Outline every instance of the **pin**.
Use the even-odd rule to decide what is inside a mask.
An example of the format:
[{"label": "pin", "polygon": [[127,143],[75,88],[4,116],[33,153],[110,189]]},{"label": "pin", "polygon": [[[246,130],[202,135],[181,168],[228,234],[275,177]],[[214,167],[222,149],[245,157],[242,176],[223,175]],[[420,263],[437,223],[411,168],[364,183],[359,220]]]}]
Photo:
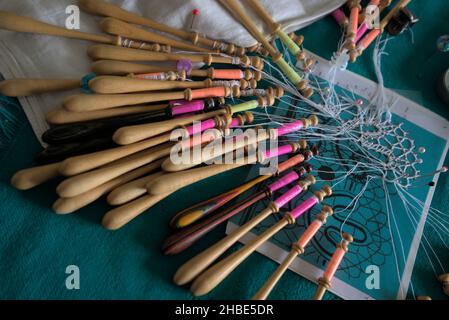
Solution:
[{"label": "pin", "polygon": [[199,31],[198,30],[198,20],[197,18],[199,14],[200,13],[198,9],[194,9],[193,11],[192,9],[192,14],[190,27],[190,31],[195,32]]}]

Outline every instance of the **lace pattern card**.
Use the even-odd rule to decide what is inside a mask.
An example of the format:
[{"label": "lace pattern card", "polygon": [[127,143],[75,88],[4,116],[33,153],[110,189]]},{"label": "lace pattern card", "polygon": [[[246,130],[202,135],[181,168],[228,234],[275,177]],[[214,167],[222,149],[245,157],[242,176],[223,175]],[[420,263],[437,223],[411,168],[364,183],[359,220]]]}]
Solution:
[{"label": "lace pattern card", "polygon": [[[323,139],[316,142],[321,158],[338,159],[324,163],[315,158],[310,161],[318,182],[312,191],[326,183],[333,186],[333,195],[322,202],[333,207],[335,213],[322,228],[306,248],[305,253],[296,259],[289,269],[314,282],[321,276],[326,265],[340,240],[340,228],[344,221],[344,231],[352,234],[354,239],[333,281],[330,291],[345,299],[405,299],[410,285],[411,275],[435,188],[425,185],[433,179],[436,184],[439,174],[420,179],[419,187],[415,186],[406,189],[407,194],[404,199],[404,190],[393,184],[383,184],[382,179],[370,178],[371,173],[357,170],[343,179],[339,179],[339,172],[351,172],[361,155],[350,145],[335,144],[331,139]],[[396,125],[403,123],[399,128],[384,128],[392,131],[390,138],[380,141],[373,153],[385,153],[389,150],[393,151],[395,161],[400,161],[402,154],[406,154],[410,148],[424,147],[427,151],[421,155],[423,162],[409,170],[419,173],[430,173],[442,167],[449,145],[449,122],[421,106],[385,88],[384,97],[391,109],[391,123]],[[341,94],[353,98],[359,97],[366,102],[373,101],[378,87],[376,83],[349,71],[331,69],[331,62],[313,55],[317,62],[313,70],[314,80],[319,86],[334,78],[335,89]],[[285,227],[269,241],[259,248],[258,252],[280,263],[290,250],[291,244],[296,241],[320,210],[319,204],[299,218],[294,225]],[[282,209],[280,214],[272,215],[240,241],[245,243],[271,226],[287,212],[298,205],[311,194],[309,190]],[[227,233],[252,218],[270,203],[271,199],[265,199],[254,205],[232,219],[228,224]],[[367,289],[366,280],[369,275],[366,271],[371,266],[379,267],[380,289]],[[298,106],[300,102],[291,100],[284,108],[278,106],[277,110],[285,110],[288,117],[301,118],[309,115],[291,108],[292,103]],[[410,206],[409,199],[415,199],[420,204],[419,208]],[[255,177],[258,173],[258,168],[254,167],[247,178]],[[321,125],[329,125],[332,119],[324,120]],[[285,188],[276,194],[281,194],[289,188]],[[257,188],[264,188],[263,184]]]}]

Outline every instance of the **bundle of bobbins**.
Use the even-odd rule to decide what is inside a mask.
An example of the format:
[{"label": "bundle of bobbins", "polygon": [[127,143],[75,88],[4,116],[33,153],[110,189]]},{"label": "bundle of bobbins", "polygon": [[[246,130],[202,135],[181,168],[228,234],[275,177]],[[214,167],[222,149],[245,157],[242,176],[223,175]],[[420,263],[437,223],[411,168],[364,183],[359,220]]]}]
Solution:
[{"label": "bundle of bobbins", "polygon": [[339,53],[347,53],[349,57],[349,62],[355,62],[372,43],[387,29],[390,35],[396,36],[415,24],[420,20],[406,7],[412,0],[398,0],[396,4],[380,19],[380,23],[377,23],[380,14],[391,5],[392,0],[371,0],[364,9],[362,8],[360,0],[348,0],[346,5],[349,16],[346,15],[344,7],[333,11],[332,15],[345,33],[345,40]]},{"label": "bundle of bobbins", "polygon": [[[318,154],[317,148],[303,140],[289,141],[267,150],[260,147],[269,141],[318,126],[318,118],[314,115],[262,131],[248,139],[239,139],[246,134],[230,135],[230,129],[252,124],[254,120],[251,110],[272,107],[285,93],[281,87],[261,89],[257,85],[261,79],[265,61],[258,56],[245,56],[246,51],[268,56],[307,99],[313,94],[304,75],[289,65],[267,37],[273,41],[278,37],[297,59],[301,69],[307,71],[313,63],[302,48],[304,37],[285,33],[257,1],[249,1],[247,5],[259,15],[271,31],[270,35],[263,35],[248,17],[239,3],[233,0],[219,1],[236,16],[260,44],[247,49],[203,37],[199,33],[175,29],[125,10],[101,0],[80,0],[81,9],[104,18],[100,25],[104,34],[92,34],[70,30],[6,12],[0,12],[0,28],[12,31],[73,38],[98,43],[85,48],[93,62],[90,73],[79,79],[9,79],[0,83],[0,94],[17,97],[80,88],[80,94],[67,96],[61,106],[48,113],[47,118],[50,128],[42,138],[49,146],[36,157],[37,166],[19,171],[11,178],[11,184],[18,189],[27,190],[54,179],[59,179],[53,210],[59,214],[71,214],[104,196],[113,208],[104,215],[102,223],[105,228],[112,230],[118,229],[172,194],[195,183],[245,166],[262,165],[274,157],[286,157],[271,175],[261,176],[207,202],[217,201],[214,210],[208,209],[199,216],[192,213],[177,215],[172,219],[181,226],[197,227],[196,221],[203,223],[200,228],[170,244],[172,253],[188,246],[213,228],[261,199],[276,196],[272,204],[255,219],[226,241],[217,252],[228,247],[269,215],[278,213],[282,207],[317,183],[307,161]],[[327,185],[314,191],[299,207],[284,216],[276,226],[235,257],[240,262],[271,236],[331,195],[332,191]],[[230,200],[271,177],[275,179],[261,192],[256,192],[235,206],[225,206]],[[191,158],[190,163],[176,164],[170,157],[174,149],[180,153],[200,147],[200,158]],[[198,295],[207,290],[208,275],[194,283],[194,293]],[[207,147],[212,143],[222,146],[221,153],[209,154]],[[235,160],[230,164],[222,164],[216,159],[227,156]],[[290,185],[291,189],[283,194],[275,192]],[[213,220],[202,219],[216,209],[218,214],[207,216]],[[178,139],[171,139],[175,132],[182,134]],[[244,98],[242,102],[235,102],[232,98]],[[201,64],[207,65],[206,69],[199,68]],[[163,66],[153,63],[164,62]]]}]

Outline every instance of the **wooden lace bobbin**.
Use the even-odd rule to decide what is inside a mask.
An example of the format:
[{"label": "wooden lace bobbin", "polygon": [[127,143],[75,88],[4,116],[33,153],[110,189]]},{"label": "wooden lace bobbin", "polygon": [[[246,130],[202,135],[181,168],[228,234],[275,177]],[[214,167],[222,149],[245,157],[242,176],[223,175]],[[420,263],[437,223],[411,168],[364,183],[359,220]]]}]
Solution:
[{"label": "wooden lace bobbin", "polygon": [[[6,11],[0,11],[0,29],[25,33],[40,34],[63,37],[74,39],[84,40],[106,44],[115,45],[117,41],[115,37],[87,33],[75,30],[71,30],[32,19],[32,18],[20,16]],[[132,47],[145,50],[156,51],[160,50],[160,45],[150,45],[136,41],[131,44]]]},{"label": "wooden lace bobbin", "polygon": [[[257,70],[252,71],[247,69],[246,70],[234,69],[220,69],[211,68],[207,69],[194,69],[190,72],[190,76],[194,77],[215,79],[232,80],[238,80],[242,79],[247,81],[251,80],[260,81],[262,77],[262,73]],[[128,77],[140,79],[148,79],[148,75],[152,76],[152,73],[136,72],[128,73]],[[133,64],[138,68],[139,64]],[[126,64],[129,62],[120,62]],[[122,72],[125,74],[127,72]]]},{"label": "wooden lace bobbin", "polygon": [[12,177],[10,182],[13,187],[20,190],[28,190],[32,188],[59,176],[60,176],[59,170],[60,162],[52,164],[24,169],[19,171]]},{"label": "wooden lace bobbin", "polygon": [[298,217],[318,203],[323,201],[324,198],[332,194],[332,189],[328,186],[324,186],[322,190],[315,191],[313,196],[307,199],[289,213],[285,214],[281,220],[238,250],[217,263],[198,276],[191,286],[191,292],[196,296],[200,296],[206,294],[215,288],[219,284],[252,253],[261,245],[268,240],[279,231],[289,224],[293,224]]},{"label": "wooden lace bobbin", "polygon": [[[144,178],[139,182],[131,183],[118,189],[113,191],[108,197],[108,202],[113,205],[121,205],[125,203],[135,199],[143,194],[147,193],[146,185],[155,179],[148,180],[145,184]],[[246,113],[242,116],[239,115],[236,119],[231,119],[231,123],[230,126],[237,125],[241,125],[246,122],[250,123],[253,119],[251,113]],[[220,128],[228,122],[224,120],[225,116],[223,117],[219,117],[216,119],[211,119],[214,123],[208,127],[206,122],[201,126],[201,130],[204,131],[214,127]],[[191,135],[196,133],[197,127],[190,127],[186,128],[187,134]],[[190,144],[194,143],[194,140],[189,140]],[[126,189],[126,192],[122,192],[122,189]]]},{"label": "wooden lace bobbin", "polygon": [[0,94],[11,97],[16,97],[29,96],[43,93],[48,92],[65,91],[66,90],[75,89],[80,87],[80,80],[74,79],[42,79],[22,78],[13,79],[5,80],[0,82]]},{"label": "wooden lace bobbin", "polygon": [[108,204],[115,206],[119,206],[127,203],[147,193],[146,185],[165,173],[161,172],[155,173],[130,182],[116,188],[110,192],[107,198]]},{"label": "wooden lace bobbin", "polygon": [[137,27],[122,21],[112,18],[104,18],[100,24],[102,31],[114,35],[129,38],[135,40],[139,40],[168,45],[176,48],[188,51],[205,52],[210,52],[211,50],[203,48],[180,41],[146,30]]},{"label": "wooden lace bobbin", "polygon": [[[250,220],[207,249],[194,257],[185,263],[179,268],[174,276],[174,282],[178,285],[183,285],[193,280],[205,270],[215,261],[228,249],[261,222],[274,213],[278,213],[280,209],[287,204],[293,199],[307,189],[311,185],[315,183],[315,180],[313,176],[308,176],[271,203],[268,207],[260,212]],[[195,283],[192,287],[196,286]]]},{"label": "wooden lace bobbin", "polygon": [[243,48],[239,48],[229,44],[225,44],[199,36],[198,34],[188,32],[174,28],[168,26],[125,10],[119,7],[101,0],[82,0],[79,2],[82,9],[91,13],[102,16],[111,17],[134,24],[145,26],[165,33],[170,34],[188,41],[191,41],[195,44],[203,45],[211,49],[219,49],[224,50],[229,54],[236,54],[241,56],[245,53]]},{"label": "wooden lace bobbin", "polygon": [[46,118],[47,122],[51,124],[59,125],[84,122],[129,115],[138,114],[142,114],[154,111],[163,110],[168,107],[165,103],[160,105],[148,105],[125,107],[111,109],[107,109],[95,111],[79,112],[74,112],[68,111],[62,108],[58,108],[47,113]]},{"label": "wooden lace bobbin", "polygon": [[[242,185],[223,194],[188,208],[178,213],[171,219],[170,224],[172,228],[183,228],[196,222],[198,219],[203,218],[213,212],[241,194],[271,177],[271,175],[262,175]],[[279,189],[279,185],[285,185],[290,183],[299,178],[298,173],[292,172],[283,178],[279,179],[279,183],[269,186],[269,193]],[[286,153],[292,153],[294,149],[290,148]]]},{"label": "wooden lace bobbin", "polygon": [[92,72],[98,75],[109,75],[124,76],[130,74],[136,74],[158,72],[165,72],[172,71],[176,70],[176,66],[171,67],[161,66],[157,66],[145,64],[135,63],[122,61],[110,60],[98,60],[93,63],[91,67]]},{"label": "wooden lace bobbin", "polygon": [[248,111],[256,108],[260,106],[272,106],[274,103],[274,98],[270,96],[266,97],[259,97],[258,99],[221,109],[215,111],[188,117],[183,117],[157,123],[136,126],[124,127],[116,131],[113,137],[114,141],[119,144],[130,144],[156,135],[165,132],[172,130],[181,125],[185,125],[192,122],[208,119],[217,116],[227,114],[231,115],[240,112]]},{"label": "wooden lace bobbin", "polygon": [[[108,181],[137,168],[168,156],[170,153],[174,144],[172,141],[149,149],[144,150],[113,162],[97,169],[74,176],[63,181],[57,188],[57,193],[62,197],[74,197],[80,194],[88,191]],[[215,131],[201,137],[201,139],[196,143],[207,143],[216,138],[220,132]]]},{"label": "wooden lace bobbin", "polygon": [[[127,145],[93,153],[69,158],[64,161],[59,168],[60,172],[66,176],[71,176],[85,172],[94,169],[111,162],[144,150],[171,141],[171,133],[167,133],[136,143]],[[202,122],[196,127],[203,131],[215,127],[219,127],[221,123],[226,120],[221,116],[217,116],[216,118],[212,118],[211,121],[206,121]],[[252,119],[252,115],[248,114],[241,118],[244,121]],[[186,130],[187,136],[193,130],[190,126]]]},{"label": "wooden lace bobbin", "polygon": [[289,79],[292,83],[296,85],[298,89],[303,91],[303,95],[307,98],[313,94],[313,91],[307,90],[307,84],[295,70],[289,66],[289,64],[284,60],[282,55],[275,49],[265,37],[258,29],[251,19],[246,13],[239,3],[235,0],[219,0],[219,2],[236,16],[239,20],[246,28],[263,46],[269,53],[273,60],[283,72]]},{"label": "wooden lace bobbin", "polygon": [[366,8],[362,10],[359,14],[359,22],[360,26],[358,27],[357,32],[355,39],[355,43],[358,43],[365,33],[369,30],[371,26],[374,26],[374,18],[379,15],[376,14],[377,11],[380,15],[379,10],[380,0],[370,0],[370,1]]},{"label": "wooden lace bobbin", "polygon": [[232,57],[198,53],[198,54],[167,53],[146,51],[136,49],[120,47],[109,45],[94,45],[89,47],[87,52],[90,57],[95,60],[110,60],[134,62],[155,61],[170,61],[189,60],[195,63],[204,63],[209,66],[213,63],[229,64],[246,67],[253,66],[258,69],[257,67],[260,63],[260,59],[245,57]]},{"label": "wooden lace bobbin", "polygon": [[439,276],[438,279],[442,284],[443,286],[443,290],[445,294],[449,296],[449,273],[447,273]]},{"label": "wooden lace bobbin", "polygon": [[115,94],[130,93],[150,91],[160,91],[180,89],[197,89],[213,87],[219,87],[223,86],[231,88],[233,86],[238,86],[243,90],[255,85],[257,86],[257,82],[249,82],[243,79],[234,82],[226,81],[212,81],[210,78],[203,81],[182,81],[139,79],[127,77],[109,76],[100,76],[93,79],[89,82],[89,87],[93,92],[101,94]]},{"label": "wooden lace bobbin", "polygon": [[291,54],[295,56],[300,63],[302,64],[304,69],[309,68],[313,64],[313,60],[306,58],[304,51],[300,48],[304,40],[303,36],[298,37],[298,42],[293,39],[283,31],[280,24],[275,22],[270,15],[263,6],[258,0],[249,0],[245,2],[259,15],[259,16],[268,26],[273,36],[277,36],[287,48]]},{"label": "wooden lace bobbin", "polygon": [[[224,222],[261,200],[271,196],[271,192],[269,188],[265,188],[262,190],[254,193],[248,196],[234,204],[216,213],[209,216],[190,226],[181,229],[166,239],[162,249],[164,254],[170,255],[177,254],[185,250],[199,240],[209,232]],[[310,171],[308,166],[306,165],[294,170],[301,176]],[[294,159],[302,155],[298,155],[290,159]]]},{"label": "wooden lace bobbin", "polygon": [[400,10],[408,5],[412,0],[400,0],[393,8],[393,9],[389,11],[387,15],[381,20],[379,29],[373,29],[361,39],[357,45],[357,49],[350,52],[350,61],[355,62],[358,56],[360,56],[374,41],[377,37],[383,33],[384,29],[390,21]]},{"label": "wooden lace bobbin", "polygon": [[229,87],[211,87],[213,88],[197,89],[187,89],[183,91],[163,92],[138,93],[130,94],[78,94],[67,97],[64,101],[63,106],[66,110],[74,112],[82,112],[109,109],[124,106],[137,105],[147,103],[175,100],[186,100],[190,101],[194,99],[212,98],[219,97],[227,97],[231,95],[236,97],[240,95],[240,89],[237,87],[227,88]]},{"label": "wooden lace bobbin", "polygon": [[[302,129],[306,129],[310,126],[316,126],[318,123],[318,119],[314,114],[311,117],[293,122],[282,126],[276,129],[265,130],[254,135],[252,130],[250,134],[244,133],[238,136],[232,138],[232,143],[230,144],[224,141],[219,153],[213,148],[202,150],[201,154],[197,157],[193,157],[189,163],[175,164],[169,158],[162,166],[163,170],[169,172],[175,172],[191,168],[202,163],[205,163],[224,154],[240,148],[261,142],[269,139],[274,140],[281,136],[287,135]],[[264,158],[264,154],[260,153],[259,156]],[[259,162],[263,163],[264,159],[259,159]],[[267,157],[271,159],[271,155]],[[191,154],[195,154],[192,151]]]},{"label": "wooden lace bobbin", "polygon": [[187,74],[185,70],[179,71],[181,72],[175,71],[173,71],[169,70],[171,71],[161,72],[153,72],[141,74],[134,74],[132,73],[127,75],[128,78],[135,79],[149,80],[170,81],[186,81],[187,79]]},{"label": "wooden lace bobbin", "polygon": [[[163,199],[177,191],[187,186],[210,177],[218,175],[222,173],[236,169],[246,165],[256,163],[257,159],[256,157],[248,157],[239,163],[233,164],[214,165],[173,173],[163,175],[152,183],[151,186],[156,185],[165,186],[169,183],[170,187],[167,193],[155,195],[150,194],[142,197],[125,205],[109,211],[103,218],[103,226],[108,229],[115,230],[121,227]],[[146,189],[150,189],[148,185]]]},{"label": "wooden lace bobbin", "polygon": [[346,252],[348,251],[349,244],[353,242],[353,237],[347,233],[343,233],[342,237],[343,237],[342,241],[338,244],[336,250],[332,256],[331,260],[329,261],[325,271],[322,277],[318,281],[318,288],[314,296],[313,300],[321,300],[323,297],[325,292],[330,288],[332,279],[333,279],[334,275],[342,261]]},{"label": "wooden lace bobbin", "polygon": [[359,18],[359,14],[361,10],[360,1],[361,0],[349,0],[347,3],[348,7],[350,11],[349,22],[348,27],[346,30],[346,45],[349,50],[354,50],[355,48],[355,41],[357,34]]},{"label": "wooden lace bobbin", "polygon": [[316,218],[308,227],[297,242],[293,244],[292,249],[276,270],[263,286],[252,298],[252,300],[265,300],[281,278],[285,272],[293,262],[297,256],[303,254],[305,248],[310,241],[316,234],[322,226],[326,223],[326,219],[334,213],[331,207],[324,205],[320,213]]},{"label": "wooden lace bobbin", "polygon": [[86,192],[95,188],[102,184],[107,182],[119,176],[135,169],[139,167],[150,163],[165,157],[169,155],[173,143],[170,142],[148,149],[139,152],[120,159],[94,170],[70,177],[59,184],[57,188],[57,192],[60,197],[67,198],[78,196],[80,194]]},{"label": "wooden lace bobbin", "polygon": [[[153,194],[154,195],[174,192],[192,183],[198,181],[196,175],[198,173],[203,174],[203,171],[207,173],[210,169],[212,173],[215,170],[230,170],[244,166],[248,164],[256,164],[258,160],[257,154],[251,154],[246,157],[235,160],[233,164],[213,164],[208,166],[185,170],[183,171],[168,173],[147,186],[149,194]],[[234,156],[244,149],[246,148],[235,150]]]},{"label": "wooden lace bobbin", "polygon": [[[160,168],[161,161],[156,161],[156,162],[146,165],[115,178],[93,189],[72,198],[59,198],[53,205],[53,210],[59,214],[67,214],[72,213],[88,205],[118,187],[156,170]],[[161,173],[155,173],[149,176],[156,176]]]}]

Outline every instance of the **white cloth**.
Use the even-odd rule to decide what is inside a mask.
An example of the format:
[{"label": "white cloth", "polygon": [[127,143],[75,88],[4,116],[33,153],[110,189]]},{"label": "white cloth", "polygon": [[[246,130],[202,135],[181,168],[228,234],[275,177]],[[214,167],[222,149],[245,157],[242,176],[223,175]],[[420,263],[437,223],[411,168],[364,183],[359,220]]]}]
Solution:
[{"label": "white cloth", "polygon": [[[86,54],[86,49],[91,43],[83,41],[47,36],[23,34],[0,30],[0,71],[6,79],[23,77],[30,78],[69,78],[78,79],[88,73],[91,62]],[[255,44],[255,40],[247,32],[217,1],[210,0],[108,0],[112,3],[119,5],[128,10],[180,29],[187,29],[190,23],[192,9],[200,10],[197,23],[197,31],[204,34],[213,39],[228,41],[247,47]],[[346,0],[260,0],[276,22],[281,23],[287,32],[296,30],[329,13],[343,4]],[[15,0],[15,1],[0,1],[0,10],[8,11],[63,27],[67,18],[66,7],[77,2],[70,0]],[[48,127],[45,121],[45,114],[50,110],[60,106],[63,98],[72,93],[62,92],[22,98],[19,99],[38,139]],[[93,33],[100,33],[98,22],[101,18],[82,12],[80,30]],[[254,17],[254,21],[262,28],[263,24],[248,7],[247,12]]]}]

